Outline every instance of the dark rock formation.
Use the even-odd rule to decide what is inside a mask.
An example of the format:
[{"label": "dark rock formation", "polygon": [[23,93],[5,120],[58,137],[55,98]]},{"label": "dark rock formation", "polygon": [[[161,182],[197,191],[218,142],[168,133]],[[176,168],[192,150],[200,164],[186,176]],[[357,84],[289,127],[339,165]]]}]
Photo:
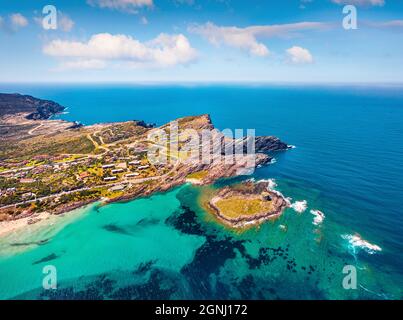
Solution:
[{"label": "dark rock formation", "polygon": [[68,129],[78,129],[84,127],[84,125],[77,121],[76,121],[73,123],[74,124],[67,128]]},{"label": "dark rock formation", "polygon": [[147,124],[145,121],[141,120],[133,120],[134,123],[138,126],[139,126],[149,129],[156,127],[156,124],[155,123]]},{"label": "dark rock formation", "polygon": [[273,136],[258,136],[256,137],[255,138],[255,146],[256,152],[263,152],[278,151],[285,150],[289,149],[289,146],[278,138]]},{"label": "dark rock formation", "polygon": [[[282,141],[278,138],[273,136],[256,136],[255,139],[255,152],[257,153],[261,152],[263,153],[275,151],[280,151],[287,150],[291,147]],[[240,139],[235,142],[235,150],[242,150],[245,155],[248,151],[248,145],[253,141],[251,137],[245,137],[242,139]],[[226,138],[225,142],[227,143],[232,142]]]}]

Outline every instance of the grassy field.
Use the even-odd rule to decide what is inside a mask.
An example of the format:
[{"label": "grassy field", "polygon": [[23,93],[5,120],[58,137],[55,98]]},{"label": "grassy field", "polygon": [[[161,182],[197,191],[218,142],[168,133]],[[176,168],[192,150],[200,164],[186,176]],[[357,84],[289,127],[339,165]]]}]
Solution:
[{"label": "grassy field", "polygon": [[258,198],[252,198],[230,197],[232,198],[222,199],[216,202],[215,205],[219,210],[221,215],[231,219],[235,219],[244,216],[251,216],[272,211],[273,210],[273,206],[271,201],[264,201]]},{"label": "grassy field", "polygon": [[94,144],[87,138],[85,134],[78,132],[70,133],[60,134],[52,136],[32,138],[20,143],[17,142],[12,145],[5,143],[0,144],[0,159],[21,158],[29,159],[34,156],[39,155],[81,154],[88,154],[94,152]]}]

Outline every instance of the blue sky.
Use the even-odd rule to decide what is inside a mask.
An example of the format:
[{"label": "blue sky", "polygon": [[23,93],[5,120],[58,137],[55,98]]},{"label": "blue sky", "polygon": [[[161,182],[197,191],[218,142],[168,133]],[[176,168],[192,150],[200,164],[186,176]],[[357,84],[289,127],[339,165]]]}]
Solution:
[{"label": "blue sky", "polygon": [[[260,82],[403,82],[403,1],[393,0],[285,0],[279,1],[257,0],[58,0],[51,1],[31,0],[0,0],[0,82],[209,82],[213,81]],[[42,25],[42,8],[50,3],[58,9],[58,24],[56,30],[45,30]],[[355,4],[358,16],[358,30],[344,30],[342,23],[345,16],[342,11],[345,4]]]}]

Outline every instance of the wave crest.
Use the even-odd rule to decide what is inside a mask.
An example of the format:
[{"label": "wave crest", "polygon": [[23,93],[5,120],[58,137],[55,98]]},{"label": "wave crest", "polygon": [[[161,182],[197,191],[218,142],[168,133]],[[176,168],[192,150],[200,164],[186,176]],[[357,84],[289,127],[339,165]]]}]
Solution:
[{"label": "wave crest", "polygon": [[341,235],[343,239],[347,240],[353,249],[354,250],[357,248],[361,249],[365,251],[370,254],[373,254],[377,252],[382,251],[382,248],[379,246],[371,243],[361,238],[361,236],[357,234],[351,235],[352,234]]}]

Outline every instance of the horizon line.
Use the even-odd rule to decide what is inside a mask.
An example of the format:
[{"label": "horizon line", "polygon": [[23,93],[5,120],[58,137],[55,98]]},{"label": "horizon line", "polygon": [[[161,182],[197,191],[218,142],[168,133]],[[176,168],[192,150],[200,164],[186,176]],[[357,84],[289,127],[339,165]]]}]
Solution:
[{"label": "horizon line", "polygon": [[330,86],[346,86],[350,85],[359,86],[403,86],[403,81],[366,82],[352,81],[347,81],[343,82],[337,81],[262,81],[251,81],[247,80],[243,81],[227,80],[212,80],[180,81],[147,81],[149,80],[141,81],[117,81],[111,80],[113,81],[8,81],[10,82],[0,81],[0,85],[75,85],[73,84],[82,85],[132,85],[136,86],[149,85],[220,85],[218,84],[227,85],[297,85],[302,86],[307,85]]}]

